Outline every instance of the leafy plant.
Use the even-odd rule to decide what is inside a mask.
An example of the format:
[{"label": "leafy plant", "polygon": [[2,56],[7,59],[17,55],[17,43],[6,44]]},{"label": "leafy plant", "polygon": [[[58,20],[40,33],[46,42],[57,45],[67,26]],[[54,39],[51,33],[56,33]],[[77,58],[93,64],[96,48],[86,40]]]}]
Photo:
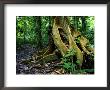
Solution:
[{"label": "leafy plant", "polygon": [[80,43],[80,37],[76,37],[75,39],[76,43]]},{"label": "leafy plant", "polygon": [[69,62],[65,63],[64,63],[63,67],[66,69],[72,68],[71,67],[71,63]]},{"label": "leafy plant", "polygon": [[70,72],[73,73],[74,73],[76,66],[77,65],[73,63],[73,56],[77,55],[76,54],[76,51],[73,49],[69,49],[65,55],[64,54],[63,58],[61,58],[63,63],[63,67],[65,70],[66,71],[70,73]]}]

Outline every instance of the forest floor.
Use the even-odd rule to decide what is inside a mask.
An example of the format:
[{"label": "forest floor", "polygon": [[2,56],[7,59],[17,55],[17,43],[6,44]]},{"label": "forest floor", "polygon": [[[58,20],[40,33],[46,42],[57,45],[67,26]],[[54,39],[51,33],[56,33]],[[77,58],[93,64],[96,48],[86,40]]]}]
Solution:
[{"label": "forest floor", "polygon": [[[16,74],[38,74],[42,75],[40,74],[61,74],[59,75],[64,74],[72,74],[70,73],[66,73],[65,71],[61,66],[61,60],[59,59],[53,60],[49,62],[41,64],[38,62],[36,64],[36,61],[32,59],[32,55],[36,52],[39,51],[37,48],[31,45],[27,44],[24,45],[20,48],[18,49],[17,47],[16,54]],[[91,66],[92,66],[94,65],[93,60],[91,63],[88,57],[87,59],[89,60],[86,60],[90,62],[89,63],[87,62],[84,63],[83,68],[84,70],[86,67],[87,71],[85,73],[85,71],[78,73],[80,72],[75,72],[78,74],[94,74],[94,71]],[[88,71],[89,68],[89,73]]]},{"label": "forest floor", "polygon": [[28,45],[23,45],[22,49],[16,51],[16,74],[63,74],[64,72],[63,68],[62,70],[61,67],[59,69],[60,61],[61,60],[56,60],[46,63],[42,65],[38,63],[36,64],[34,60],[32,58],[33,53],[37,51],[37,49],[31,45],[27,44]]}]

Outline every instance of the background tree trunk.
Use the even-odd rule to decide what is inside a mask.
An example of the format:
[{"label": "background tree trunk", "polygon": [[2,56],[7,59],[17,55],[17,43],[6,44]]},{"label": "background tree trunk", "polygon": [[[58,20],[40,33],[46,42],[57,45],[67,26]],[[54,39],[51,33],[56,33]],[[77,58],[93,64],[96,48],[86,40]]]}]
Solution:
[{"label": "background tree trunk", "polygon": [[39,16],[34,17],[36,18],[36,33],[39,39],[38,42],[38,47],[41,48],[42,48],[42,41],[40,39],[42,38],[41,31],[41,17]]}]

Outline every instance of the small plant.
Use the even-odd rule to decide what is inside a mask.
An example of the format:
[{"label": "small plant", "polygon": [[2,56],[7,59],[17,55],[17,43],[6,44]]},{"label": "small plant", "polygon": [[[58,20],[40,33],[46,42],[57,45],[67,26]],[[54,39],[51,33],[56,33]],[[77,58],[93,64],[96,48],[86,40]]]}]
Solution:
[{"label": "small plant", "polygon": [[69,49],[65,55],[64,54],[63,58],[61,58],[63,63],[63,67],[65,70],[66,71],[70,73],[74,73],[75,69],[76,71],[75,67],[76,69],[76,65],[77,64],[73,63],[73,56],[77,55],[76,54],[76,51],[73,49]]},{"label": "small plant", "polygon": [[75,38],[76,43],[80,43],[80,36],[79,36]]}]

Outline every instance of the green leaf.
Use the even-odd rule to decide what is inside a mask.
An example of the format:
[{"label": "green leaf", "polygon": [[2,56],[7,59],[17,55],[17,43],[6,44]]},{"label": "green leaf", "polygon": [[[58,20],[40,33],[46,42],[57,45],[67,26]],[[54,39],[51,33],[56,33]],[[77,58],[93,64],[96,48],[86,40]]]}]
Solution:
[{"label": "green leaf", "polygon": [[80,61],[78,60],[75,62],[78,64],[80,64]]},{"label": "green leaf", "polygon": [[68,63],[64,63],[63,67],[67,69],[69,69],[71,67],[71,63],[69,61]]}]

